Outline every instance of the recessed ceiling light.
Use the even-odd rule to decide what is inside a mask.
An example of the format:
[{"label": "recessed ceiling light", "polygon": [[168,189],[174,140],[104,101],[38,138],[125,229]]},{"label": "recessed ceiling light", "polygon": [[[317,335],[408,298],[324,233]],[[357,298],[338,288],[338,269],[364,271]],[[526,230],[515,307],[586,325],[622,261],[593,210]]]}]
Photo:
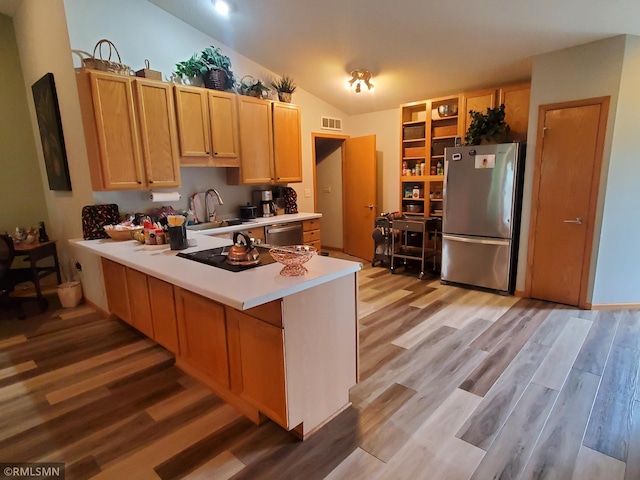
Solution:
[{"label": "recessed ceiling light", "polygon": [[213,0],[213,4],[216,11],[219,15],[226,17],[229,15],[230,10],[230,6],[226,1],[220,0]]}]

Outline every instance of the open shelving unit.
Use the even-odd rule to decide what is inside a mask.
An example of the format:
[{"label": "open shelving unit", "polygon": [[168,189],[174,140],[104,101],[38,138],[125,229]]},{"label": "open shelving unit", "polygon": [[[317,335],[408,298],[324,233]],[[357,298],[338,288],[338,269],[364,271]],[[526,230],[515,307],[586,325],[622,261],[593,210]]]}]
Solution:
[{"label": "open shelving unit", "polygon": [[[401,105],[401,139],[400,152],[401,162],[400,197],[401,211],[408,217],[441,217],[443,212],[442,199],[444,176],[444,149],[458,145],[464,133],[464,118],[458,114],[464,103],[462,94],[409,103]],[[439,105],[447,105],[454,114],[442,117],[438,112]]]}]

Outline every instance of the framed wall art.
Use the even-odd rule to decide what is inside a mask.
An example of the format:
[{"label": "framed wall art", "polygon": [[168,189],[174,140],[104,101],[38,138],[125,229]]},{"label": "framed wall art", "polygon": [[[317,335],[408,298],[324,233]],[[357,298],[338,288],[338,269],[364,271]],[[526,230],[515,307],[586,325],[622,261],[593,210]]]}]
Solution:
[{"label": "framed wall art", "polygon": [[50,190],[72,191],[66,152],[57,96],[53,73],[47,73],[32,85],[32,89],[44,158]]}]

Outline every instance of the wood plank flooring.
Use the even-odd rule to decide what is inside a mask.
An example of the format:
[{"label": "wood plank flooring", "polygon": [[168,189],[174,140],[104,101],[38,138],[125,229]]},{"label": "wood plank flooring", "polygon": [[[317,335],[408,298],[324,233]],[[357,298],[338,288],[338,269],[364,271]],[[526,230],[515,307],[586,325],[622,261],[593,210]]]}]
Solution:
[{"label": "wood plank flooring", "polygon": [[414,271],[392,275],[386,269],[368,266],[359,274],[361,382],[351,390],[352,406],[303,443],[271,422],[256,426],[174,365],[173,355],[114,318],[104,318],[86,306],[62,310],[52,295],[50,311],[18,322],[0,311],[0,458],[4,462],[65,462],[67,479],[305,479],[394,479],[457,480],[511,479],[640,480],[640,311],[583,311],[566,306],[440,285],[437,278],[417,280]]}]

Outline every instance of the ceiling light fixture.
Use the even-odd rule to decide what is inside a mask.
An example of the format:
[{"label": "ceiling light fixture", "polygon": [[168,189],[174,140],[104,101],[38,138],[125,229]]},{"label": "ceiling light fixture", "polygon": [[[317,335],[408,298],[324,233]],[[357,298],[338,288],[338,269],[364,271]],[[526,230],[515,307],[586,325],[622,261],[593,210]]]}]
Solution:
[{"label": "ceiling light fixture", "polygon": [[222,16],[227,17],[229,14],[230,10],[230,6],[226,1],[220,0],[214,0],[213,3],[215,9],[218,14]]},{"label": "ceiling light fixture", "polygon": [[369,91],[371,91],[374,89],[374,85],[370,82],[372,75],[370,71],[363,69],[356,69],[351,72],[352,78],[348,82],[349,87],[353,87],[355,83],[355,93],[361,93],[361,85],[364,84],[366,85]]}]

